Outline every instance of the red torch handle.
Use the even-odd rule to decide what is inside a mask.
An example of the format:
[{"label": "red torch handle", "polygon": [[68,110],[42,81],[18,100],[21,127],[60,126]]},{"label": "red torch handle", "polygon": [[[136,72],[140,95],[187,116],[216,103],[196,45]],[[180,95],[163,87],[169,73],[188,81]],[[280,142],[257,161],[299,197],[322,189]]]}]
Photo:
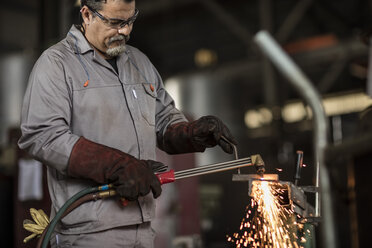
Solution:
[{"label": "red torch handle", "polygon": [[[158,178],[161,184],[161,185],[174,182],[175,180],[174,170],[170,170],[165,172],[156,173],[156,175]],[[128,205],[128,200],[124,199],[126,198],[121,198],[121,203],[124,207]]]},{"label": "red torch handle", "polygon": [[161,184],[165,184],[170,183],[175,181],[175,179],[174,170],[169,170],[169,171],[158,173],[156,173],[156,175],[158,178]]}]

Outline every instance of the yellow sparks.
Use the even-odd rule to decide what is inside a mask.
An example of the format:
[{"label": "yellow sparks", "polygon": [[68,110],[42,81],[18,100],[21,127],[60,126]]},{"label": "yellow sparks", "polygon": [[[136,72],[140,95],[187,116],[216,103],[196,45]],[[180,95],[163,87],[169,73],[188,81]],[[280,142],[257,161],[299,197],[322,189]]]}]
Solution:
[{"label": "yellow sparks", "polygon": [[237,248],[243,247],[282,248],[299,248],[303,247],[298,243],[302,244],[307,241],[303,238],[299,240],[296,232],[302,227],[296,221],[296,217],[294,213],[281,205],[280,202],[284,198],[280,195],[285,191],[280,187],[280,183],[256,180],[252,184],[252,198],[251,202],[247,207],[246,214],[241,223],[240,228],[241,233],[234,233],[233,238],[228,236],[227,241],[235,244]]}]

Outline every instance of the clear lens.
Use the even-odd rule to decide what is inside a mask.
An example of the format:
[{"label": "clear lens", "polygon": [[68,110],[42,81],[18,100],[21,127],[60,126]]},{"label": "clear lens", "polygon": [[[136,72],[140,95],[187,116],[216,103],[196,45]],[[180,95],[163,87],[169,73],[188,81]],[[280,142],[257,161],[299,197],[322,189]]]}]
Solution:
[{"label": "clear lens", "polygon": [[100,13],[89,6],[87,4],[88,9],[90,10],[102,20],[105,24],[114,29],[122,28],[126,26],[127,25],[129,26],[133,24],[135,21],[138,15],[139,11],[138,9],[135,9],[135,11],[134,15],[127,20],[115,19],[107,18],[100,14]]},{"label": "clear lens", "polygon": [[135,13],[132,17],[127,20],[118,20],[106,19],[109,21],[107,22],[111,28],[116,28],[114,29],[121,28],[122,28],[126,26],[126,25],[131,26],[135,21],[137,17],[139,11],[136,8]]}]

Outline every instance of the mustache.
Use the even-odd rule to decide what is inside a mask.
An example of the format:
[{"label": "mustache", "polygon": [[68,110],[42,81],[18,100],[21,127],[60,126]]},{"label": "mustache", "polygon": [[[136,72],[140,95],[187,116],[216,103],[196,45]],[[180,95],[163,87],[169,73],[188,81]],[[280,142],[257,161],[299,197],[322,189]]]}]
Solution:
[{"label": "mustache", "polygon": [[111,37],[108,42],[109,45],[116,41],[120,41],[124,40],[126,43],[129,39],[129,35],[125,36],[126,35],[119,35],[117,36]]}]

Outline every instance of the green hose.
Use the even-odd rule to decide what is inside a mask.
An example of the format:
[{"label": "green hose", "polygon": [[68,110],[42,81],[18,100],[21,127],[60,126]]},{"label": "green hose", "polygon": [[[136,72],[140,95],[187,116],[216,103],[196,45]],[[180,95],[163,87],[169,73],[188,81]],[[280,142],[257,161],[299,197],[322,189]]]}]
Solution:
[{"label": "green hose", "polygon": [[99,191],[107,190],[109,188],[108,184],[103,186],[98,186],[85,189],[79,192],[69,199],[59,210],[56,214],[52,221],[50,223],[44,239],[42,243],[42,248],[47,248],[48,243],[55,227],[57,223],[61,218],[64,213],[68,208],[68,207],[80,198],[88,194],[93,193]]}]

